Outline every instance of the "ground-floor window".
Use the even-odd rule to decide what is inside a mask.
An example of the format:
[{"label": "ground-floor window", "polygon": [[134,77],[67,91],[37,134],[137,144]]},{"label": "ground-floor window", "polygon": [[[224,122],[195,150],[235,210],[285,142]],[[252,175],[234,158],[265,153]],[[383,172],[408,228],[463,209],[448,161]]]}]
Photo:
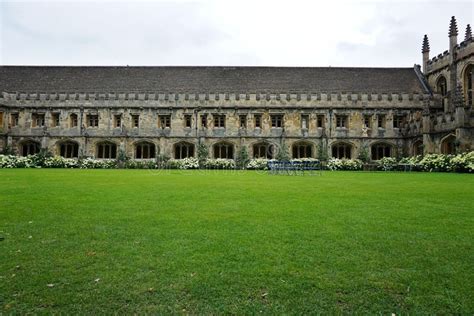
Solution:
[{"label": "ground-floor window", "polygon": [[413,144],[413,155],[415,156],[419,155],[423,155],[424,153],[424,148],[423,143],[420,139]]},{"label": "ground-floor window", "polygon": [[60,145],[60,156],[64,157],[65,158],[77,158],[78,156],[78,152],[79,146],[77,143],[71,142],[65,142],[61,144]]},{"label": "ground-floor window", "polygon": [[135,158],[138,159],[151,159],[156,157],[155,148],[155,144],[147,142],[143,142],[135,145]]},{"label": "ground-floor window", "polygon": [[266,143],[260,143],[253,145],[253,158],[261,158],[272,159],[273,157],[274,151],[274,147],[272,144]]},{"label": "ground-floor window", "polygon": [[213,146],[214,158],[231,159],[235,158],[234,157],[234,147],[232,144],[223,142],[224,143],[218,143]]},{"label": "ground-floor window", "polygon": [[39,153],[40,149],[40,145],[38,143],[30,141],[31,142],[26,142],[21,145],[21,152],[22,156],[34,155],[35,154]]},{"label": "ground-floor window", "polygon": [[174,151],[175,155],[175,159],[182,159],[192,157],[194,157],[194,144],[189,143],[185,142],[181,142],[176,144],[175,145]]},{"label": "ground-floor window", "polygon": [[392,155],[392,146],[388,144],[384,143],[380,143],[372,146],[371,151],[371,156],[372,160],[379,160],[385,157],[391,157]]},{"label": "ground-floor window", "polygon": [[332,157],[340,159],[351,159],[351,155],[352,147],[350,144],[344,143],[337,143],[332,146]]},{"label": "ground-floor window", "polygon": [[444,154],[455,154],[456,152],[455,143],[456,139],[455,136],[452,135],[444,139],[441,144],[441,153]]},{"label": "ground-floor window", "polygon": [[297,143],[292,146],[292,154],[293,158],[297,159],[302,158],[312,158],[313,156],[313,147],[311,144],[302,142],[303,143]]},{"label": "ground-floor window", "polygon": [[97,152],[96,157],[102,159],[114,159],[116,158],[117,148],[116,144],[112,143],[104,142],[106,143],[99,143],[97,146]]}]

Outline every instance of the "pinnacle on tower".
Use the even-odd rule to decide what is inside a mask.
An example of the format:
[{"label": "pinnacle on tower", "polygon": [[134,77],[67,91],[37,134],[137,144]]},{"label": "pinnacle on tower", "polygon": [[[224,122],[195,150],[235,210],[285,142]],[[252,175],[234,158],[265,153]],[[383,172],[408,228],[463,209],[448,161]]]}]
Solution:
[{"label": "pinnacle on tower", "polygon": [[455,17],[456,16],[452,16],[450,23],[449,34],[450,38],[452,36],[457,36],[458,34],[457,23]]},{"label": "pinnacle on tower", "polygon": [[425,33],[423,40],[422,49],[422,53],[429,52],[430,50],[429,42],[428,37]]},{"label": "pinnacle on tower", "polygon": [[465,35],[465,37],[464,41],[468,41],[472,39],[472,33],[470,24],[467,24]]}]

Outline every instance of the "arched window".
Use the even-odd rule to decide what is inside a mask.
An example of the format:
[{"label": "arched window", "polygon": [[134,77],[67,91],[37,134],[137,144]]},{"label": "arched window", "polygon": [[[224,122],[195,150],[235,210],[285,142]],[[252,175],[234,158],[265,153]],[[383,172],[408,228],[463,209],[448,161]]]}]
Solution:
[{"label": "arched window", "polygon": [[418,140],[414,142],[413,147],[413,155],[415,156],[419,155],[423,155],[424,153],[424,149],[423,142],[422,140]]},{"label": "arched window", "polygon": [[234,147],[232,144],[224,142],[220,142],[222,143],[218,143],[213,146],[214,158],[231,159],[235,158],[234,157]]},{"label": "arched window", "polygon": [[155,148],[156,148],[155,144],[148,142],[142,142],[135,145],[135,158],[138,159],[151,159],[156,157],[156,153]]},{"label": "arched window", "polygon": [[464,86],[466,102],[468,106],[474,107],[473,90],[474,83],[473,80],[473,71],[474,65],[470,64],[466,69],[464,77]]},{"label": "arched window", "polygon": [[78,144],[74,142],[68,141],[69,142],[64,142],[60,144],[60,156],[64,157],[65,158],[77,158],[78,156],[78,152],[79,146]]},{"label": "arched window", "polygon": [[437,80],[436,89],[437,93],[439,93],[442,97],[442,102],[443,108],[447,103],[447,82],[445,77],[443,76],[442,76]]},{"label": "arched window", "polygon": [[261,158],[272,159],[274,155],[274,147],[272,144],[266,143],[262,142],[264,143],[258,143],[253,145],[253,158]]},{"label": "arched window", "polygon": [[98,143],[97,148],[96,157],[100,159],[115,159],[116,157],[117,152],[117,148],[116,144],[108,142]]},{"label": "arched window", "polygon": [[26,141],[28,142],[24,142],[21,146],[21,155],[24,156],[33,155],[39,153],[40,149],[40,145],[36,142],[30,141]]},{"label": "arched window", "polygon": [[340,159],[351,159],[352,145],[345,143],[337,143],[332,146],[332,157]]},{"label": "arched window", "polygon": [[185,142],[176,143],[174,147],[175,159],[182,159],[192,157],[194,156],[194,144],[189,143]]},{"label": "arched window", "polygon": [[312,158],[313,156],[313,145],[309,143],[303,142],[299,142],[292,145],[292,157],[296,159],[305,158]]},{"label": "arched window", "polygon": [[382,158],[387,157],[391,157],[392,155],[392,147],[390,144],[384,143],[379,143],[371,146],[371,154],[372,160],[379,160]]},{"label": "arched window", "polygon": [[456,152],[456,145],[455,147],[456,137],[453,135],[451,135],[442,140],[441,145],[441,153],[444,154],[455,154]]}]

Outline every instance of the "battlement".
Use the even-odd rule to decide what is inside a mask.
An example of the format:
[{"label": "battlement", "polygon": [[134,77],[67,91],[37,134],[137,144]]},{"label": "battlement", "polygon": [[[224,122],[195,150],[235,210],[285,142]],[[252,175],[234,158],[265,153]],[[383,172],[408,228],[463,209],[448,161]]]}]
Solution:
[{"label": "battlement", "polygon": [[413,93],[358,93],[354,92],[340,93],[331,92],[323,93],[249,93],[245,94],[239,93],[195,93],[125,92],[95,93],[96,92],[66,93],[59,92],[49,93],[33,93],[23,92],[9,93],[3,92],[1,100],[5,105],[16,106],[20,105],[49,106],[53,105],[60,106],[74,105],[93,102],[95,106],[123,106],[123,102],[127,102],[127,106],[146,106],[150,107],[163,106],[178,106],[183,105],[190,106],[215,105],[235,107],[241,105],[254,104],[260,106],[272,105],[283,106],[315,105],[329,103],[347,106],[354,105],[363,106],[367,104],[383,103],[398,104],[421,104],[432,99],[429,94]]}]

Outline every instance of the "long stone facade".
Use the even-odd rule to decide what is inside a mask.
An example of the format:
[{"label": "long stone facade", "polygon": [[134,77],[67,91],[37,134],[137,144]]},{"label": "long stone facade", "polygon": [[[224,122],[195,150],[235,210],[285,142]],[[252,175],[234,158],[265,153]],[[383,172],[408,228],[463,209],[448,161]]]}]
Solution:
[{"label": "long stone facade", "polygon": [[397,157],[430,153],[451,153],[474,149],[474,113],[472,95],[472,72],[474,61],[474,44],[469,26],[464,40],[458,45],[456,22],[453,17],[450,27],[450,50],[430,60],[428,38],[424,39],[422,68],[416,65],[412,68],[311,68],[277,67],[48,67],[0,66],[0,150],[10,149],[20,155],[28,155],[46,149],[55,154],[67,157],[115,158],[121,153],[136,159],[152,159],[161,155],[178,159],[197,156],[197,145],[205,144],[212,158],[234,158],[244,146],[251,157],[274,158],[282,148],[293,158],[314,157],[356,158],[365,155],[374,161],[387,156]]}]

